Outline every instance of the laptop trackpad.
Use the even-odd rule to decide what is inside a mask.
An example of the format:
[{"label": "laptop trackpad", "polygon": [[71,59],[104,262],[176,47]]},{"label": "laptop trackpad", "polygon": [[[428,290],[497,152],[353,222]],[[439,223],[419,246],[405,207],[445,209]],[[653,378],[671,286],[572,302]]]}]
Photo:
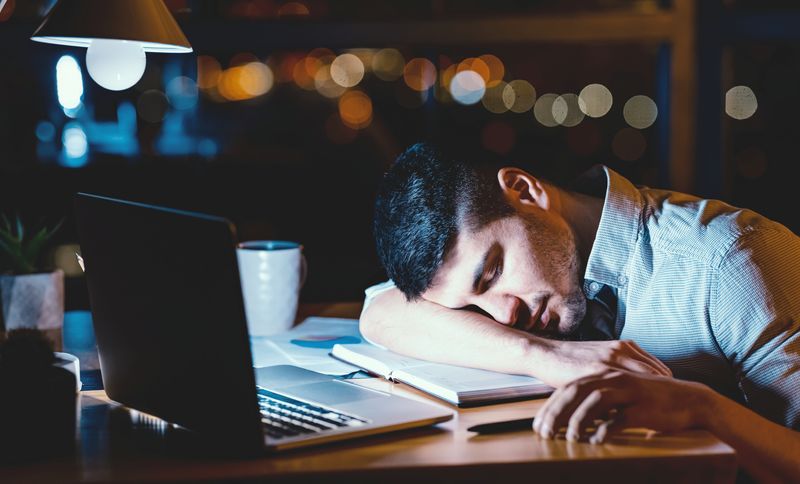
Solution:
[{"label": "laptop trackpad", "polygon": [[312,401],[327,405],[333,405],[352,402],[359,402],[379,398],[385,398],[387,395],[367,389],[361,388],[349,383],[332,380],[326,382],[312,383],[280,388],[280,392],[303,399]]}]

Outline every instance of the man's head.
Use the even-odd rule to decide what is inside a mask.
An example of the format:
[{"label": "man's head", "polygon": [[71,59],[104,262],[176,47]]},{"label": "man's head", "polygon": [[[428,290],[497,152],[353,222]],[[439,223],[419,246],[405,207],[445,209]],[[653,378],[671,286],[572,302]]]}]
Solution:
[{"label": "man's head", "polygon": [[389,276],[410,301],[421,298],[452,308],[477,307],[500,323],[512,325],[520,329],[565,334],[573,333],[585,312],[585,299],[580,287],[580,264],[573,232],[559,212],[558,190],[522,170],[462,156],[454,159],[427,144],[417,144],[405,151],[386,175],[376,202],[374,229],[378,253]]}]

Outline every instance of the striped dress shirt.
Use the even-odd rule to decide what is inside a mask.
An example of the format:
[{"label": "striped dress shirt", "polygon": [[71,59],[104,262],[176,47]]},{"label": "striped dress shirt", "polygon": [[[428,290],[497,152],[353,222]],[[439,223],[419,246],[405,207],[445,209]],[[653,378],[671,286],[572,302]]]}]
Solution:
[{"label": "striped dress shirt", "polygon": [[[752,211],[680,193],[635,186],[608,167],[598,166],[582,177],[574,189],[605,198],[602,215],[584,275],[583,288],[590,305],[582,333],[632,340],[669,366],[677,378],[702,382],[772,421],[800,431],[800,239],[787,228]],[[377,294],[394,286],[390,280],[367,289],[365,305]]]},{"label": "striped dress shirt", "polygon": [[609,168],[601,167],[589,176],[590,184],[605,189],[605,200],[600,223],[584,276],[584,291],[590,300],[608,286],[617,296],[614,337],[635,341],[644,349],[666,363],[677,377],[702,382],[777,423],[800,431],[800,239],[787,228],[752,211],[734,207],[719,201],[702,199],[676,192],[636,187]]}]

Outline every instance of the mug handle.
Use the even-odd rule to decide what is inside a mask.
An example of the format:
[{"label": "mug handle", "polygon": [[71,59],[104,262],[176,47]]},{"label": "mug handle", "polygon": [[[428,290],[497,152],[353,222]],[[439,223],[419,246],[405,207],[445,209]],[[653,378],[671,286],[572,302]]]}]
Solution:
[{"label": "mug handle", "polygon": [[301,289],[303,287],[306,281],[307,275],[307,262],[305,256],[301,252],[301,275],[300,279],[299,286]]}]

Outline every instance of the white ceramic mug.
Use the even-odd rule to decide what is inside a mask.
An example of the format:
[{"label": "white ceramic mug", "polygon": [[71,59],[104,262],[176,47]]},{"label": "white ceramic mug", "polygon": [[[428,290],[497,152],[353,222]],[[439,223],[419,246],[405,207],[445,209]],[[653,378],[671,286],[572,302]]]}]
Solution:
[{"label": "white ceramic mug", "polygon": [[249,333],[252,336],[267,336],[291,329],[296,316],[300,290],[305,281],[306,271],[306,262],[302,252],[302,245],[295,242],[266,240],[241,242],[236,249]]}]

